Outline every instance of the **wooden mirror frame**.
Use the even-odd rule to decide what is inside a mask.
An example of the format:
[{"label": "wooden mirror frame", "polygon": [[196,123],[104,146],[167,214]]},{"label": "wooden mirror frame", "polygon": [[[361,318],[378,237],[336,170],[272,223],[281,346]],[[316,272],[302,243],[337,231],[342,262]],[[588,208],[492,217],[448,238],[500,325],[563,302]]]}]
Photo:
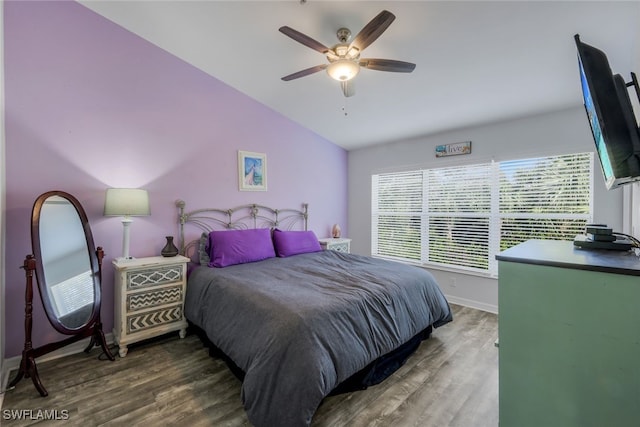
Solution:
[{"label": "wooden mirror frame", "polygon": [[[78,200],[70,194],[60,191],[51,191],[43,194],[36,199],[32,210],[31,231],[32,244],[35,255],[27,255],[22,267],[25,271],[26,279],[25,302],[25,343],[18,373],[8,386],[13,387],[24,377],[31,378],[40,395],[44,397],[48,395],[38,376],[35,358],[51,352],[87,337],[91,338],[89,344],[84,351],[88,352],[95,346],[100,346],[109,360],[115,360],[106,343],[100,318],[102,262],[104,253],[101,247],[95,248],[91,231],[86,214]],[[75,209],[79,217],[84,232],[89,258],[94,294],[92,311],[88,321],[76,328],[69,328],[60,322],[54,312],[52,303],[49,298],[42,259],[40,236],[40,217],[43,204],[51,196],[58,196],[68,200]],[[35,270],[38,286],[45,312],[50,323],[57,331],[70,337],[57,342],[47,344],[33,349],[32,342],[33,274]]]}]

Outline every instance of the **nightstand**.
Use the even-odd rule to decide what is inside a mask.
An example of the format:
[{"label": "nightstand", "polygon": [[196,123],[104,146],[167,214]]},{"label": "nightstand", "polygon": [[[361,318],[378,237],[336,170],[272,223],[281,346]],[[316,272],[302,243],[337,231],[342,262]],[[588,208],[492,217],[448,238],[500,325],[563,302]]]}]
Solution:
[{"label": "nightstand", "polygon": [[350,253],[350,245],[351,239],[347,238],[320,238],[319,242],[321,246],[324,250],[332,250],[340,252]]},{"label": "nightstand", "polygon": [[115,312],[113,333],[115,342],[119,347],[119,357],[126,357],[128,344],[178,330],[181,338],[185,338],[187,325],[184,315],[184,300],[186,289],[186,266],[189,259],[179,255],[174,257],[151,257],[126,260],[114,260],[113,264],[115,268],[115,293],[114,300]]}]

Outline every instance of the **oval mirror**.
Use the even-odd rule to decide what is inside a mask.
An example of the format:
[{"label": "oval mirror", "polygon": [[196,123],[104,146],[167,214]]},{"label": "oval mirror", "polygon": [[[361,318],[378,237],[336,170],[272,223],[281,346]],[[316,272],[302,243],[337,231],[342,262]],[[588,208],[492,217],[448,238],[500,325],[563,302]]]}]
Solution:
[{"label": "oval mirror", "polygon": [[[43,194],[37,198],[34,204],[31,217],[31,235],[33,254],[28,254],[22,267],[25,271],[25,342],[19,369],[14,379],[8,384],[8,388],[14,387],[22,378],[30,378],[41,396],[46,397],[48,393],[40,380],[36,366],[36,358],[90,336],[90,341],[84,351],[88,353],[94,346],[101,346],[108,360],[115,360],[106,343],[100,319],[101,291],[101,269],[104,252],[101,247],[95,248],[91,231],[86,214],[78,200],[69,194],[61,191],[52,191]],[[51,342],[36,348],[32,345],[33,272],[34,270],[45,312],[51,324],[58,332],[72,336],[56,342]]]},{"label": "oval mirror", "polygon": [[36,264],[36,275],[39,291],[48,319],[56,330],[64,334],[75,334],[91,325],[99,315],[100,305],[100,282],[99,267],[95,251],[93,239],[87,217],[80,203],[70,194],[59,191],[43,193],[35,202],[32,215],[32,243]]}]

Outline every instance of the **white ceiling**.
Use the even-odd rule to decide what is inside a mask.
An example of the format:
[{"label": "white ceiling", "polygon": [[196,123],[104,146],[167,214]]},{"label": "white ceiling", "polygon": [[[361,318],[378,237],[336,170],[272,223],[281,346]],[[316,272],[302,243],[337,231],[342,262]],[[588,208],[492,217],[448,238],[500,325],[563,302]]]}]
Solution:
[{"label": "white ceiling", "polygon": [[[612,68],[629,80],[629,74],[640,61],[639,34],[640,2],[549,1],[341,1],[309,0],[302,5],[298,0],[282,1],[108,1],[84,0],[82,4],[342,147],[349,149],[566,108],[581,104],[573,35],[579,33],[583,41],[607,52]],[[363,57],[394,59],[417,63],[417,68],[410,74],[362,70],[355,80],[356,96],[343,98],[339,85],[322,72],[288,82],[281,81],[280,77],[327,61],[323,55],[281,34],[277,28],[287,25],[328,46],[336,43],[336,29],[347,26],[354,35],[384,8],[396,14],[396,19],[382,36],[364,51]]]}]

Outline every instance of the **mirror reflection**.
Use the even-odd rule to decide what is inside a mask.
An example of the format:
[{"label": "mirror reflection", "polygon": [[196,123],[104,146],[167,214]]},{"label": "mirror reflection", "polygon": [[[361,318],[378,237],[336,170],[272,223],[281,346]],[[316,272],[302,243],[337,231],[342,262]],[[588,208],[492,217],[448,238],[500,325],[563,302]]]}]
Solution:
[{"label": "mirror reflection", "polygon": [[87,324],[91,318],[95,301],[94,288],[94,280],[83,225],[76,209],[66,198],[55,195],[49,197],[44,201],[40,214],[40,253],[44,276],[45,291],[50,304],[53,316],[65,327],[69,329],[77,329]]}]

